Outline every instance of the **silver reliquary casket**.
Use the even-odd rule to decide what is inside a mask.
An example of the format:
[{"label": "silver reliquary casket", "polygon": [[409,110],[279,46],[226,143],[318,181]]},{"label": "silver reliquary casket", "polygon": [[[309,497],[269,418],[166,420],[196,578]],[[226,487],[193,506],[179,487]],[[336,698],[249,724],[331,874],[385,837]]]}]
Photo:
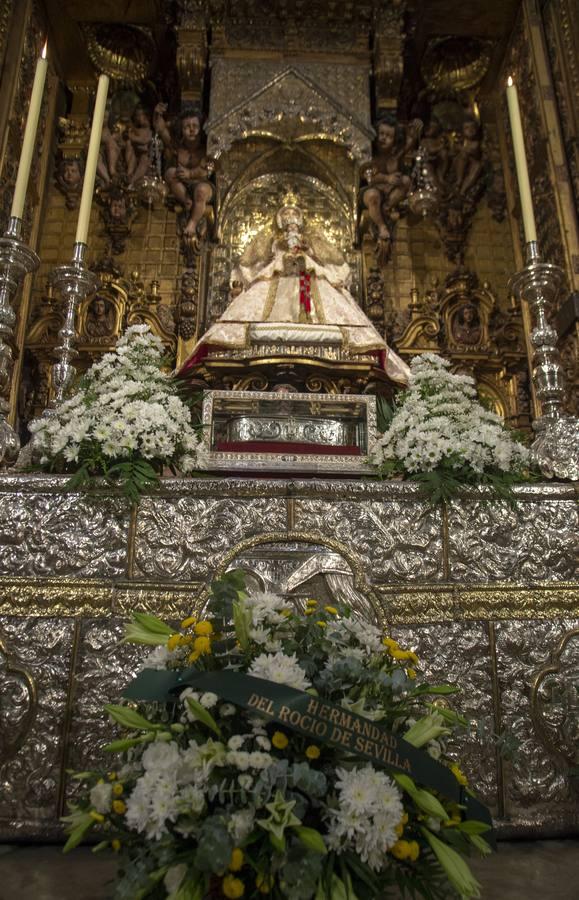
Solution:
[{"label": "silver reliquary casket", "polygon": [[356,475],[373,472],[370,457],[377,439],[376,416],[376,401],[374,396],[301,393],[286,391],[259,392],[214,390],[205,392],[203,404],[203,441],[205,450],[203,468],[214,471],[250,471]]}]

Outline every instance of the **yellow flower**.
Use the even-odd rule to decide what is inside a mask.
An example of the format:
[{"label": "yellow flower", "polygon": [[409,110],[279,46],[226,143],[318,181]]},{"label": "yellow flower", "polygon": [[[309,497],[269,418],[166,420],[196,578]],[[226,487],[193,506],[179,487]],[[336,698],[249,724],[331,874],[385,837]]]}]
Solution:
[{"label": "yellow flower", "polygon": [[272,745],[277,749],[281,750],[285,749],[289,745],[289,741],[286,735],[280,731],[276,731],[272,737]]},{"label": "yellow flower", "polygon": [[288,617],[290,617],[292,613],[290,609],[289,609],[286,608],[281,610],[281,615],[287,618]]},{"label": "yellow flower", "polygon": [[96,822],[100,824],[104,822],[105,820],[105,816],[99,813],[95,810],[91,810],[89,813],[90,817]]},{"label": "yellow flower", "polygon": [[391,654],[395,659],[400,660],[405,660],[410,658],[411,651],[404,650],[395,648],[389,648]]},{"label": "yellow flower", "polygon": [[235,898],[241,898],[245,892],[244,884],[241,880],[233,875],[226,875],[222,881],[222,890],[225,897],[235,900]]},{"label": "yellow flower", "polygon": [[453,763],[450,767],[451,770],[455,776],[456,780],[463,786],[466,786],[468,783],[468,779],[457,764]]},{"label": "yellow flower", "polygon": [[195,624],[196,620],[196,616],[190,616],[182,621],[181,624],[181,628],[184,629],[188,628]]},{"label": "yellow flower", "polygon": [[[115,771],[111,771],[112,772],[109,772],[107,778],[108,776],[109,781],[113,781],[117,779],[117,774]],[[103,783],[103,779],[99,779],[99,783]]]},{"label": "yellow flower", "polygon": [[407,671],[407,675],[410,680],[412,680],[416,679],[417,675],[416,670],[413,668],[408,668]]},{"label": "yellow flower", "polygon": [[382,642],[387,648],[392,649],[398,649],[399,647],[398,643],[397,641],[393,639],[388,637],[384,637],[382,641]]},{"label": "yellow flower", "polygon": [[244,862],[244,856],[243,851],[239,848],[234,848],[232,852],[231,859],[228,867],[230,871],[236,872],[240,870],[243,866]]},{"label": "yellow flower", "polygon": [[115,852],[119,852],[121,848],[121,842],[120,840],[115,838],[111,842],[111,846],[113,851]]},{"label": "yellow flower", "polygon": [[398,838],[402,837],[402,835],[404,831],[404,825],[401,823],[395,827],[395,832]]},{"label": "yellow flower", "polygon": [[263,894],[268,894],[273,887],[275,880],[273,875],[269,875],[265,873],[259,873],[256,878],[256,886],[259,892]]},{"label": "yellow flower", "polygon": [[407,657],[415,666],[419,665],[419,659],[417,655],[412,651],[407,651],[408,655]]},{"label": "yellow flower", "polygon": [[122,800],[118,799],[113,801],[112,806],[114,812],[122,816],[126,811],[126,804]]},{"label": "yellow flower", "polygon": [[167,649],[171,652],[176,649],[180,642],[181,634],[175,633],[168,638],[167,645]]},{"label": "yellow flower", "polygon": [[411,854],[411,850],[410,843],[405,840],[399,840],[390,848],[392,853],[395,858],[401,860],[405,860],[409,858]]},{"label": "yellow flower", "polygon": [[310,608],[309,608],[304,611],[304,615],[308,616],[313,615],[316,611],[316,609],[312,607]]},{"label": "yellow flower", "polygon": [[320,748],[315,745],[309,745],[306,749],[305,754],[308,759],[313,760],[318,759],[321,754]]},{"label": "yellow flower", "polygon": [[211,653],[211,641],[209,637],[205,636],[200,636],[195,639],[193,644],[194,650],[197,654],[202,655]]},{"label": "yellow flower", "polygon": [[317,606],[318,601],[316,599],[310,598],[306,600],[306,605],[309,607],[313,607]]},{"label": "yellow flower", "polygon": [[113,794],[117,796],[120,796],[123,792],[123,785],[119,782],[117,782],[113,787]]},{"label": "yellow flower", "polygon": [[409,859],[413,862],[417,860],[419,856],[420,852],[420,847],[417,841],[410,841],[410,854]]},{"label": "yellow flower", "polygon": [[338,611],[335,607],[327,605],[324,608],[326,612],[332,615],[337,615]]},{"label": "yellow flower", "polygon": [[204,620],[205,621],[201,621],[195,625],[194,630],[197,635],[204,636],[208,636],[213,634],[213,628],[212,624],[208,621]]},{"label": "yellow flower", "polygon": [[325,628],[327,627],[327,623],[324,621],[320,620],[316,622],[317,625],[323,628]]}]

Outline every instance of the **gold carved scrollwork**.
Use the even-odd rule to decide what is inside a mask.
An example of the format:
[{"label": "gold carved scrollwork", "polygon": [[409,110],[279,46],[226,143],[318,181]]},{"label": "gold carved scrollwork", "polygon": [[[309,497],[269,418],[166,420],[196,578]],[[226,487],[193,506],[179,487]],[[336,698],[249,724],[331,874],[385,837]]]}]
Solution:
[{"label": "gold carved scrollwork", "polygon": [[566,633],[560,642],[552,657],[552,661],[539,670],[535,676],[531,690],[531,715],[537,735],[550,754],[567,768],[571,768],[579,764],[579,628],[575,628]]},{"label": "gold carved scrollwork", "polygon": [[32,727],[36,715],[37,705],[37,695],[36,684],[30,672],[9,655],[5,642],[0,638],[0,674],[2,698],[2,715],[0,719],[0,766],[15,757],[23,745]]}]

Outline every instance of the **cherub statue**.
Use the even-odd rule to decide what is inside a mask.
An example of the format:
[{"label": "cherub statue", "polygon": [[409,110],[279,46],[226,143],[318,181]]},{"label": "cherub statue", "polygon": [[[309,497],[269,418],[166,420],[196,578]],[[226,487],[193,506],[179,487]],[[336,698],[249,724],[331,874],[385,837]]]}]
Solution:
[{"label": "cherub statue", "polygon": [[153,133],[150,114],[143,105],[138,105],[133,111],[126,135],[125,150],[125,158],[129,188],[131,187],[148,173],[151,163],[150,149],[153,138]]},{"label": "cherub statue", "polygon": [[70,210],[77,208],[83,184],[83,165],[80,157],[62,157],[58,163],[55,175],[56,185],[65,197],[66,208]]},{"label": "cherub statue", "polygon": [[468,116],[463,120],[462,131],[462,142],[453,161],[453,171],[456,191],[464,196],[476,184],[482,172],[483,166],[480,127],[474,118]]},{"label": "cherub statue", "polygon": [[426,126],[420,142],[425,151],[424,165],[427,169],[430,180],[440,192],[443,189],[448,170],[450,160],[446,136],[438,119],[432,117]]},{"label": "cherub statue", "polygon": [[399,205],[406,199],[411,187],[411,178],[402,171],[403,158],[416,143],[422,128],[422,123],[416,119],[405,128],[399,124],[393,116],[388,115],[377,122],[377,153],[363,169],[368,186],[363,192],[362,199],[372,221],[376,227],[379,246],[379,254],[384,261],[389,257],[392,237],[391,232],[393,223],[400,217]]},{"label": "cherub statue", "polygon": [[206,156],[202,140],[201,126],[202,122],[200,113],[191,108],[183,110],[177,119],[175,138],[171,133],[165,119],[167,104],[158,103],[154,111],[153,125],[169,154],[169,165],[165,172],[165,180],[172,194],[185,210],[187,219],[184,229],[185,239],[193,239],[202,229],[202,222],[209,204],[213,197],[214,191],[209,179],[214,169],[214,162]]},{"label": "cherub statue", "polygon": [[97,173],[106,186],[116,179],[118,172],[118,164],[121,157],[123,146],[123,131],[121,123],[117,122],[112,128],[106,121],[102,128],[101,144],[97,168]]}]

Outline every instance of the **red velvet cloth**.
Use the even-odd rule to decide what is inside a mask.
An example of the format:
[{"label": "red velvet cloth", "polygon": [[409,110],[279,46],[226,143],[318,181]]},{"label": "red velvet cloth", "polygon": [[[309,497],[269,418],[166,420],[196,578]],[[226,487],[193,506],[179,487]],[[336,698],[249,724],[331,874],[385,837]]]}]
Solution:
[{"label": "red velvet cloth", "polygon": [[295,453],[305,455],[344,455],[361,456],[361,448],[354,446],[333,446],[294,442],[285,443],[273,441],[230,441],[218,441],[215,450],[222,452],[233,452],[289,453]]}]

